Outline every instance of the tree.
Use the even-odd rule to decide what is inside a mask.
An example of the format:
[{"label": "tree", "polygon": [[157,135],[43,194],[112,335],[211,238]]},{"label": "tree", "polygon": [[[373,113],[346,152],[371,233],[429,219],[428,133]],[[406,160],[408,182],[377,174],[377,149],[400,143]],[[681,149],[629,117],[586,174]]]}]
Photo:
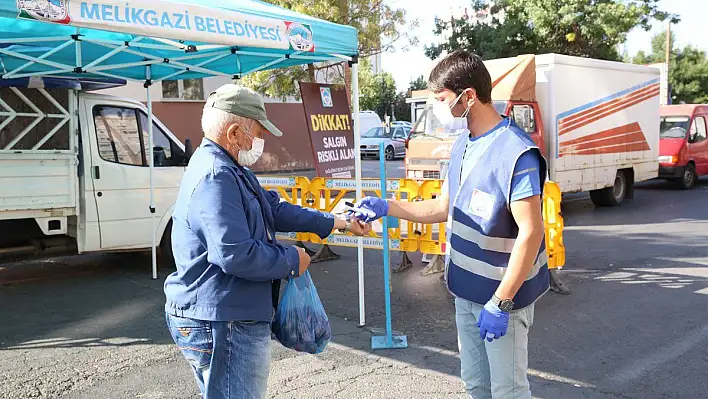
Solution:
[{"label": "tree", "polygon": [[[708,103],[708,59],[706,53],[691,46],[687,46],[682,49],[676,47],[672,36],[669,66],[669,81],[671,88],[672,103]],[[642,65],[665,62],[665,49],[666,33],[662,32],[652,38],[651,52],[647,54],[640,50],[630,61]]]},{"label": "tree", "polygon": [[411,122],[411,105],[408,103],[406,103],[407,94],[403,92],[398,92],[394,100],[394,114],[395,120],[400,121],[407,121]]},{"label": "tree", "polygon": [[[406,22],[406,11],[402,8],[394,8],[388,5],[382,0],[264,0],[269,3],[332,22],[352,26],[358,30],[359,50],[360,61],[373,55],[392,50],[397,45],[404,41],[411,45],[417,43],[417,39],[407,34],[419,25],[417,20]],[[340,62],[303,66],[297,66],[276,70],[258,72],[244,77],[243,82],[256,90],[276,98],[292,96],[299,98],[299,91],[296,82],[321,80],[327,83],[344,84],[350,92],[350,71],[347,63]]]},{"label": "tree", "polygon": [[538,47],[538,39],[527,18],[505,0],[491,5],[482,0],[477,0],[473,5],[473,13],[487,8],[491,14],[491,20],[487,23],[476,23],[464,18],[458,19],[452,18],[448,21],[436,18],[434,32],[437,36],[446,37],[446,41],[436,44],[432,44],[425,47],[426,55],[432,59],[438,58],[441,54],[451,52],[458,49],[464,49],[475,53],[486,59],[509,57],[525,53],[534,53]]},{"label": "tree", "polygon": [[673,103],[692,103],[703,104],[708,103],[708,62],[705,52],[691,46],[687,46],[674,56],[674,61],[670,63],[669,73],[670,77],[672,100]]},{"label": "tree", "polygon": [[422,75],[419,76],[419,77],[411,81],[409,85],[408,94],[410,95],[413,91],[422,90],[423,90],[427,88],[427,79]]},{"label": "tree", "polygon": [[492,16],[490,22],[480,23],[468,19],[436,20],[435,34],[447,36],[446,41],[426,47],[426,54],[433,59],[446,52],[458,49],[465,49],[476,53],[486,59],[514,56],[525,53],[554,53],[611,60],[622,59],[617,47],[626,40],[627,33],[636,27],[650,30],[650,22],[654,20],[678,22],[678,17],[659,10],[657,0],[499,0],[490,5],[490,0],[476,0],[474,10],[488,10]]},{"label": "tree", "polygon": [[391,110],[396,98],[396,87],[394,77],[389,73],[380,73],[373,76],[360,87],[360,108],[363,110],[373,110],[382,118],[386,115],[391,115]]}]

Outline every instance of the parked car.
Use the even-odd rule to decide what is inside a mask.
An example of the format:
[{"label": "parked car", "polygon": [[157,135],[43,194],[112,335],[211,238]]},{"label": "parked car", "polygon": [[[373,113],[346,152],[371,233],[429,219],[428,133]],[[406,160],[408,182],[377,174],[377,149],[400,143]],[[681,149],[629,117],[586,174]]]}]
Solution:
[{"label": "parked car", "polygon": [[683,104],[661,106],[659,156],[659,177],[674,181],[683,189],[689,189],[694,186],[699,176],[708,175],[708,146],[707,133],[708,105]]},{"label": "parked car", "polygon": [[408,128],[409,132],[413,125],[411,122],[405,121],[393,121],[395,122],[391,122],[391,126],[394,127],[401,127]]},{"label": "parked car", "polygon": [[389,161],[400,157],[404,159],[406,154],[405,143],[409,133],[409,130],[401,126],[393,126],[392,128],[380,127],[376,127],[371,129],[362,136],[360,149],[362,158],[369,156],[378,159],[380,142],[383,142],[385,146],[385,159]]},{"label": "parked car", "polygon": [[367,110],[363,111],[360,111],[360,125],[358,128],[358,133],[362,135],[367,132],[373,128],[382,126],[382,121],[380,117],[374,111]]}]

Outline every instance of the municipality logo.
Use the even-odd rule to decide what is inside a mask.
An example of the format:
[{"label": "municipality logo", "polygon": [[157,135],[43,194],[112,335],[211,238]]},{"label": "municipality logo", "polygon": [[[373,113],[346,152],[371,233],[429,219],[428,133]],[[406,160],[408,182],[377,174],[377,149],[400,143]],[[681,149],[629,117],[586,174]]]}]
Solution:
[{"label": "municipality logo", "polygon": [[69,24],[71,21],[68,10],[68,0],[17,0],[17,5],[19,12],[19,18],[43,21],[64,24]]},{"label": "municipality logo", "polygon": [[322,106],[326,108],[330,108],[333,107],[333,101],[331,93],[331,89],[328,87],[320,87],[320,92],[321,96]]},{"label": "municipality logo", "polygon": [[285,21],[287,38],[292,50],[304,52],[314,52],[315,48],[312,29],[309,25],[303,24],[296,22],[289,22]]},{"label": "municipality logo", "polygon": [[296,179],[294,178],[289,178],[288,183],[289,187],[290,185],[291,187],[296,185]]}]

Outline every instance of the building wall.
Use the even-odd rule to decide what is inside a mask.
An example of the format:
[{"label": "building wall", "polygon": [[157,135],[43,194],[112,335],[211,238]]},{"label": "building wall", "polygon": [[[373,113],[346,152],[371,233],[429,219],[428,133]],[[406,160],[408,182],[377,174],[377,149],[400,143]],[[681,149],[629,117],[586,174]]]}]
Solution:
[{"label": "building wall", "polygon": [[[270,103],[265,105],[268,118],[284,133],[283,137],[277,138],[273,136],[265,137],[265,148],[263,156],[252,168],[255,172],[268,172],[272,173],[305,170],[310,170],[314,168],[312,147],[302,104],[298,103]],[[183,142],[189,138],[196,150],[203,138],[201,127],[201,116],[204,102],[190,101],[153,102],[153,111],[156,117],[161,121]]]}]

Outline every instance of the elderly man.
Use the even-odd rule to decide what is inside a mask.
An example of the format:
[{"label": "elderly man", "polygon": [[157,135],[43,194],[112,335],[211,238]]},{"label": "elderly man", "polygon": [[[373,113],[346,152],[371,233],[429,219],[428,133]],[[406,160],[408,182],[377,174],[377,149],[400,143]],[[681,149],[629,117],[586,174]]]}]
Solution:
[{"label": "elderly man", "polygon": [[177,270],[167,278],[164,287],[166,298],[166,320],[173,339],[191,365],[203,398],[262,398],[266,394],[270,360],[271,322],[278,299],[281,279],[300,276],[309,266],[310,258],[301,247],[282,245],[276,241],[275,232],[312,232],[325,239],[334,229],[362,235],[368,226],[280,201],[277,193],[265,191],[248,167],[258,160],[264,149],[263,135],[267,132],[279,137],[283,134],[267,119],[264,104],[259,95],[251,90],[234,84],[227,84],[210,94],[203,111],[202,124],[205,138],[191,160],[183,179],[173,215],[172,244]]}]

